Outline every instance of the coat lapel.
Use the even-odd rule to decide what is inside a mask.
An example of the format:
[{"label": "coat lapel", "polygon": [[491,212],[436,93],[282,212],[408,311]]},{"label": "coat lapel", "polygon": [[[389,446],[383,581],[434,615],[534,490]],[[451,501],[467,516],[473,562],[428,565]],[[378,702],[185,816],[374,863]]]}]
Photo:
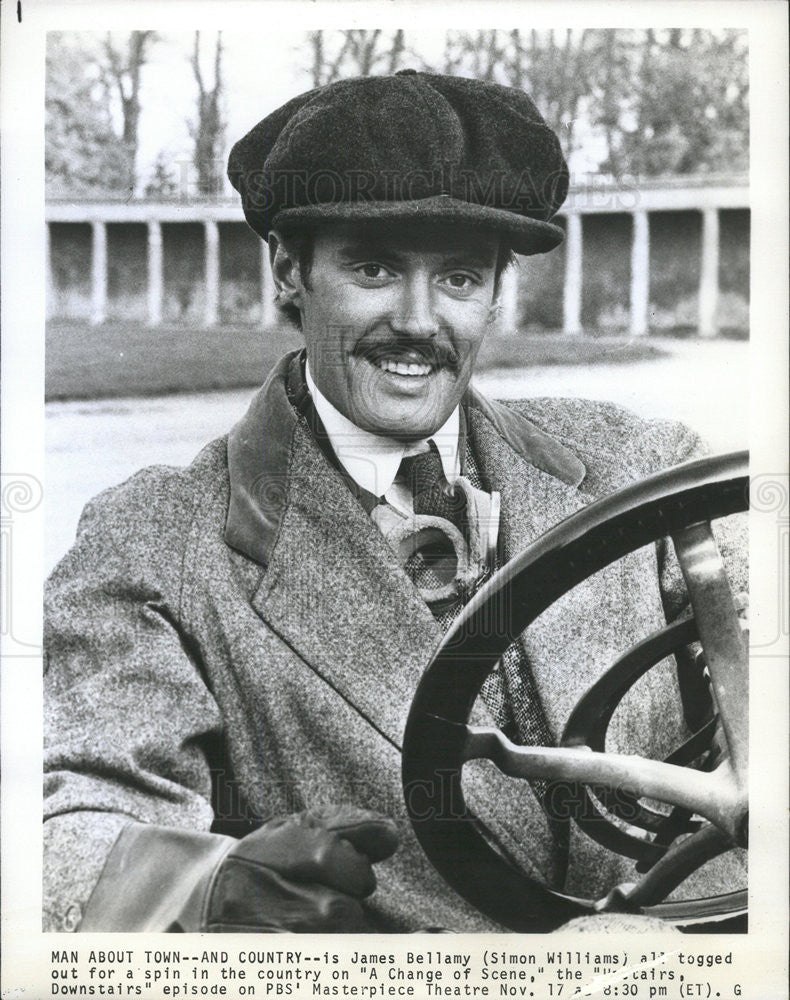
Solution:
[{"label": "coat lapel", "polygon": [[[505,438],[493,417],[502,407],[489,403],[485,409],[477,405],[470,406],[470,418],[476,457],[485,481],[490,489],[499,491],[501,496],[501,526],[505,556],[509,560],[552,526],[584,505],[578,486],[584,474],[584,465],[568,452],[568,459],[555,469],[545,460],[539,466],[529,453],[530,439],[526,436],[519,447],[519,441]],[[531,431],[537,430],[524,419],[523,424]]]},{"label": "coat lapel", "polygon": [[314,670],[398,748],[409,706],[421,674],[441,636],[439,626],[402,569],[381,533],[310,438],[307,429],[300,425],[295,433],[288,503],[263,581],[252,603],[258,613]]}]

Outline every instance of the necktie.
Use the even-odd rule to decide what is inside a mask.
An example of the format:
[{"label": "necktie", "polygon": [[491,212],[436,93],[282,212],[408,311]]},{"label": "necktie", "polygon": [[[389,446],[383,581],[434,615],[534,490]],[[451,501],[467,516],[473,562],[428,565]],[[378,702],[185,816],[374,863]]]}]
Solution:
[{"label": "necktie", "polygon": [[462,490],[454,488],[446,479],[438,449],[434,441],[430,439],[428,451],[405,457],[400,464],[399,473],[409,487],[412,494],[414,513],[442,517],[450,521],[464,534],[466,529],[466,499]]},{"label": "necktie", "polygon": [[[411,491],[414,514],[445,519],[466,536],[466,498],[461,488],[455,488],[447,481],[436,443],[431,440],[427,451],[404,457],[399,467],[398,475]],[[437,593],[455,576],[457,569],[457,558],[453,542],[445,535],[435,532],[417,535],[419,543],[403,567],[418,588]]]}]

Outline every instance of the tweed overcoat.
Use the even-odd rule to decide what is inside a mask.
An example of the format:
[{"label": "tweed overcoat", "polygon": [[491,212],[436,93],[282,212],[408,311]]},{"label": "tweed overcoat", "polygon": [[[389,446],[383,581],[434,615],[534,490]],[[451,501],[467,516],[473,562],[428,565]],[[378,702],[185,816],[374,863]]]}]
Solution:
[{"label": "tweed overcoat", "polygon": [[[89,898],[112,897],[121,914],[107,919],[106,929],[168,930],[197,873],[252,823],[324,802],[351,802],[395,817],[403,842],[393,858],[376,866],[379,887],[365,909],[372,930],[407,931],[438,926],[461,932],[502,929],[469,907],[435,874],[413,837],[401,800],[399,747],[413,691],[441,636],[439,627],[378,530],[315,442],[285,394],[288,357],[280,363],[231,434],[206,446],[187,469],[151,467],[95,498],[84,510],[75,545],[55,569],[47,585],[45,687],[47,724],[44,919],[47,930],[78,929]],[[466,401],[469,437],[485,486],[501,492],[503,555],[510,558],[566,515],[628,483],[699,454],[699,439],[681,424],[643,421],[612,404],[574,400],[533,400],[496,404],[471,391]],[[681,576],[659,542],[598,573],[546,611],[526,633],[528,660],[555,740],[576,700],[618,654],[683,609]],[[542,813],[528,787],[482,766],[468,776],[468,799],[527,870],[570,891],[596,895],[628,875],[621,861],[574,834],[569,865],[555,855]],[[654,755],[666,753],[681,730],[672,668],[650,673],[613,721],[612,749]],[[139,836],[119,867],[111,849],[132,832]],[[89,926],[102,929],[101,905]]]}]

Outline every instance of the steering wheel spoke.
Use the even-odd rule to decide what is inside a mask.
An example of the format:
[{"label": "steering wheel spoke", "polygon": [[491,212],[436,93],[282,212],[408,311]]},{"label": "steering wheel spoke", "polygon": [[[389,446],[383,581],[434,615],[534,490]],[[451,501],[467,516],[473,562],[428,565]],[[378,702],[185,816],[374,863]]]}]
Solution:
[{"label": "steering wheel spoke", "polygon": [[692,524],[673,536],[673,542],[688,590],[719,714],[736,778],[745,784],[748,765],[748,650],[727,575],[709,523]]},{"label": "steering wheel spoke", "polygon": [[732,811],[738,800],[738,790],[727,767],[723,766],[712,773],[708,773],[635,756],[599,752],[577,747],[527,747],[513,744],[497,728],[465,727],[466,737],[461,757],[462,763],[477,759],[489,759],[506,775],[522,779],[562,779],[616,792],[620,790],[631,796],[652,798],[703,816],[735,839],[739,832],[733,826]]},{"label": "steering wheel spoke", "polygon": [[[701,829],[671,846],[661,859],[627,892],[623,894],[623,900],[628,908],[651,906],[660,903],[702,865],[722,854],[733,846],[731,841],[723,831],[710,824],[705,824]],[[604,906],[599,912],[606,911]]]}]

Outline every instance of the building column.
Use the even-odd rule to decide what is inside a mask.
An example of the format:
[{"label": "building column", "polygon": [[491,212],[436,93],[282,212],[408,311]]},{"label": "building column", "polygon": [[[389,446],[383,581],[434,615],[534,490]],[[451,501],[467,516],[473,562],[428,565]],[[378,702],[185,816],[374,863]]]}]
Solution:
[{"label": "building column", "polygon": [[205,232],[205,278],[204,285],[205,293],[204,316],[204,325],[210,327],[217,324],[219,312],[219,231],[217,223],[213,220],[206,220],[204,224]]},{"label": "building column", "polygon": [[650,269],[649,252],[649,220],[647,212],[643,210],[635,210],[632,215],[633,224],[631,256],[630,299],[630,335],[636,337],[647,335],[649,329],[649,273]]},{"label": "building column", "polygon": [[717,333],[716,315],[719,291],[718,282],[719,260],[719,217],[717,208],[708,208],[702,212],[702,259],[699,292],[698,321],[700,337],[708,338],[715,337]]},{"label": "building column", "polygon": [[45,261],[45,280],[46,284],[45,293],[46,297],[45,310],[46,319],[50,319],[56,315],[56,300],[57,292],[52,265],[51,238],[51,224],[45,221],[45,243],[44,247]]},{"label": "building column", "polygon": [[269,250],[268,243],[264,240],[260,240],[261,264],[261,319],[264,329],[275,325],[277,314],[277,308],[275,302],[276,290],[269,260]]},{"label": "building column", "polygon": [[157,326],[161,324],[163,316],[163,243],[161,223],[157,220],[148,220],[147,227],[147,246],[148,250],[147,265],[147,279],[148,325]]},{"label": "building column", "polygon": [[106,320],[107,308],[107,235],[105,222],[101,220],[95,220],[91,222],[92,230],[91,299],[91,310],[90,323],[97,326]]},{"label": "building column", "polygon": [[563,297],[563,335],[576,335],[582,331],[581,316],[582,292],[582,221],[580,213],[567,214],[567,226],[565,244],[565,273]]}]

